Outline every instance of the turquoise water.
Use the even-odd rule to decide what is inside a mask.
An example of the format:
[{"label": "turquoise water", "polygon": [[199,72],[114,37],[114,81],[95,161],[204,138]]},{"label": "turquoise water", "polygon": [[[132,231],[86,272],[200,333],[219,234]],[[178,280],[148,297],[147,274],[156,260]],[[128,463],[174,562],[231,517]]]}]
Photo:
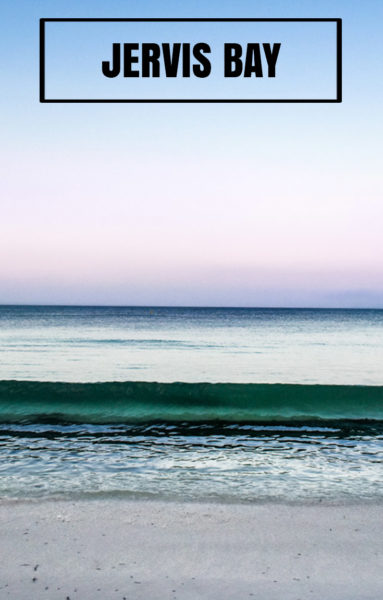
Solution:
[{"label": "turquoise water", "polygon": [[338,310],[39,307],[0,307],[0,497],[69,497],[91,495],[232,500],[236,501],[285,500],[380,500],[383,495],[383,310]]}]

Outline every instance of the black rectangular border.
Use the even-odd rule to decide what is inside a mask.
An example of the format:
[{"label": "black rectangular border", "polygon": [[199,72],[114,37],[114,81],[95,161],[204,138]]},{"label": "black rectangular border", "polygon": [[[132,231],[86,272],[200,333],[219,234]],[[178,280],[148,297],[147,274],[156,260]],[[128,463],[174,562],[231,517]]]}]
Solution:
[{"label": "black rectangular border", "polygon": [[[338,103],[342,102],[342,18],[337,18],[40,18],[40,38],[39,77],[39,98],[41,103]],[[337,74],[336,89],[336,97],[328,99],[46,99],[45,94],[45,26],[46,22],[331,22],[336,23],[336,70]]]}]

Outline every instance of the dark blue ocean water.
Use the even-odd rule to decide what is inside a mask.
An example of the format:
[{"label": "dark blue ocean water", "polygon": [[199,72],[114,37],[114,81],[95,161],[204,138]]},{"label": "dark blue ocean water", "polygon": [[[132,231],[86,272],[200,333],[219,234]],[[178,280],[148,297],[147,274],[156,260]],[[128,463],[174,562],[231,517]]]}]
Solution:
[{"label": "dark blue ocean water", "polygon": [[240,309],[73,307],[0,307],[0,379],[20,379],[74,381],[191,381],[354,384],[383,385],[383,310]]},{"label": "dark blue ocean water", "polygon": [[44,497],[98,495],[250,501],[273,500],[375,500],[383,498],[383,310],[315,310],[59,307],[0,307],[0,497]]}]

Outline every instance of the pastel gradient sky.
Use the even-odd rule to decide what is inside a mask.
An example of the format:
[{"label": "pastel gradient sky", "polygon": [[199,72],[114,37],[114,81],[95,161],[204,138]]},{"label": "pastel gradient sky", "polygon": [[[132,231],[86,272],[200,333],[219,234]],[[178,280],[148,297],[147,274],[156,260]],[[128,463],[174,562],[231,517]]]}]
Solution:
[{"label": "pastel gradient sky", "polygon": [[[383,100],[382,67],[383,45],[381,33],[383,10],[382,0],[281,0],[149,1],[110,0],[16,0],[2,4],[0,46],[1,97],[0,224],[0,303],[166,305],[383,307],[382,104]],[[40,104],[38,100],[38,19],[42,17],[342,17],[344,32],[344,100],[342,104],[174,105],[94,105]],[[315,65],[321,78],[323,66],[319,60]]]}]

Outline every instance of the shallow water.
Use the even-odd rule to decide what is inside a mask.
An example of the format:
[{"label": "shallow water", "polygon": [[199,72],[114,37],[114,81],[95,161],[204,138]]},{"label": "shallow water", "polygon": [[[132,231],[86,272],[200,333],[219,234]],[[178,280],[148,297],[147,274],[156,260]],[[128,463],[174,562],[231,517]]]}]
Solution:
[{"label": "shallow water", "polygon": [[314,424],[289,426],[183,425],[120,426],[92,425],[26,425],[0,426],[0,442],[2,449],[1,483],[0,492],[3,497],[37,497],[49,495],[81,496],[88,493],[187,499],[218,499],[246,501],[256,501],[268,499],[292,501],[322,499],[328,501],[360,499],[382,499],[383,428],[380,424],[360,426],[333,423],[320,426]]}]

